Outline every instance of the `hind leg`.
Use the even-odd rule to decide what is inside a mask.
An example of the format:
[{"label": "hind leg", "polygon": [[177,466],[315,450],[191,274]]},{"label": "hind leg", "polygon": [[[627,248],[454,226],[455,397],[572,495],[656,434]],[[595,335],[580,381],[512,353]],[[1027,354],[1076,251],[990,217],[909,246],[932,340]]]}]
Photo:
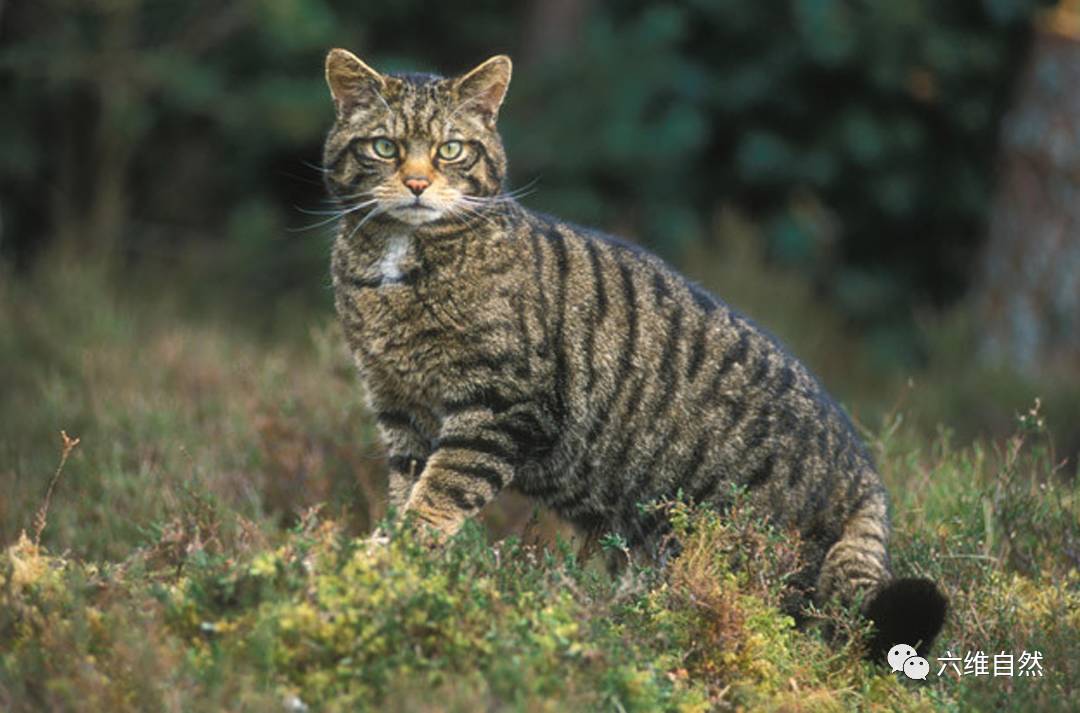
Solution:
[{"label": "hind leg", "polygon": [[917,578],[891,579],[887,551],[889,525],[884,491],[870,494],[849,520],[840,539],[828,551],[817,583],[817,600],[823,601],[833,598],[848,604],[860,601],[863,614],[874,623],[874,628],[867,654],[872,660],[883,661],[888,650],[897,644],[903,643],[914,647],[922,656],[927,653],[943,624],[947,608],[947,600],[931,580]]},{"label": "hind leg", "polygon": [[817,581],[815,599],[820,603],[833,599],[849,605],[857,601],[865,602],[891,578],[887,550],[887,544],[890,532],[885,493],[882,489],[869,493],[860,506],[850,517],[844,527],[841,537],[826,553]]}]

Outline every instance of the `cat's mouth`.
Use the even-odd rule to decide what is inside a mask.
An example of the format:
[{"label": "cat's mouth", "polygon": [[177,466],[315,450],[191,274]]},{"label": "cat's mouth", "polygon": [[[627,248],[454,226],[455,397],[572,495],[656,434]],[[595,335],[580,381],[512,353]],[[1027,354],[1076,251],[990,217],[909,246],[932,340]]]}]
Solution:
[{"label": "cat's mouth", "polygon": [[389,211],[401,220],[408,223],[417,224],[430,221],[438,218],[441,212],[438,208],[422,202],[418,198],[414,201],[403,205],[396,206]]}]

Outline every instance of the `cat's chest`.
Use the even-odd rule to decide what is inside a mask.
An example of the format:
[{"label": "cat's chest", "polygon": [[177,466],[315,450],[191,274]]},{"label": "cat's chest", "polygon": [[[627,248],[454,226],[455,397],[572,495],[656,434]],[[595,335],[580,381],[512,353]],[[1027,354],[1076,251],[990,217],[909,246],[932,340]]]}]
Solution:
[{"label": "cat's chest", "polygon": [[366,325],[383,330],[401,322],[416,305],[425,275],[422,259],[417,250],[413,236],[404,233],[389,235],[361,251],[349,251],[335,256],[334,270],[337,294]]},{"label": "cat's chest", "polygon": [[374,279],[379,283],[379,287],[384,289],[402,285],[408,270],[417,269],[415,257],[410,265],[405,264],[411,256],[412,238],[406,234],[394,234],[387,239],[382,251],[374,265]]},{"label": "cat's chest", "polygon": [[402,389],[431,395],[442,390],[441,381],[456,353],[466,348],[466,337],[478,312],[465,306],[471,303],[463,290],[454,290],[454,281],[447,276],[433,273],[434,267],[425,263],[412,235],[390,235],[375,249],[362,256],[353,255],[335,265],[337,307],[348,340],[367,378],[399,384]]}]

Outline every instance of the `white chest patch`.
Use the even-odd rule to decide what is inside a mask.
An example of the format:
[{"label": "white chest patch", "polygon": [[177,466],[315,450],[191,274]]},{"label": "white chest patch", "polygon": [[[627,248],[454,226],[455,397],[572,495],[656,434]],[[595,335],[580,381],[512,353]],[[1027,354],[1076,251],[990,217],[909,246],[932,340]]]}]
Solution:
[{"label": "white chest patch", "polygon": [[400,280],[403,275],[401,268],[401,264],[407,254],[409,247],[409,235],[394,235],[388,239],[385,251],[379,263],[379,272],[383,281],[389,281]]}]

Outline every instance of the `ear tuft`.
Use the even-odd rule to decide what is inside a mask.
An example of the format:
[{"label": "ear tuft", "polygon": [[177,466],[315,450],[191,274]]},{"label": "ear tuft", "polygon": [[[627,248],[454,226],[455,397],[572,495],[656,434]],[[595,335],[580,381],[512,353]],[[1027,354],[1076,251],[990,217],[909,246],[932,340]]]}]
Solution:
[{"label": "ear tuft", "polygon": [[914,647],[921,656],[926,656],[944,623],[949,601],[933,582],[922,578],[905,578],[891,581],[874,595],[865,608],[865,615],[873,622],[875,630],[867,654],[872,661],[884,661],[888,651],[896,644],[905,643]]},{"label": "ear tuft", "polygon": [[339,113],[346,107],[360,100],[371,91],[379,91],[385,87],[386,81],[381,75],[347,50],[335,48],[328,53],[325,65],[326,80]]},{"label": "ear tuft", "polygon": [[512,74],[512,62],[507,55],[497,55],[487,60],[455,81],[455,89],[458,102],[462,105],[466,104],[478,111],[486,124],[493,126],[499,110],[505,97]]}]

